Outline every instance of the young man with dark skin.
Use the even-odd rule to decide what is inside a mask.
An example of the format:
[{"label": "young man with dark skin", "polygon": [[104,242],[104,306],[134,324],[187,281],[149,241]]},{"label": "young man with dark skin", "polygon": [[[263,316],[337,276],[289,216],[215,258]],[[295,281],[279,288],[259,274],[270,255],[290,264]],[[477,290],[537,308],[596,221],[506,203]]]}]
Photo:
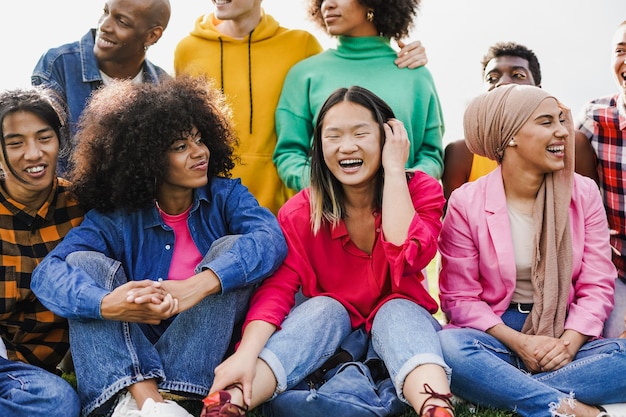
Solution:
[{"label": "young man with dark skin", "polygon": [[[146,60],[146,51],[160,39],[169,21],[171,10],[169,0],[106,0],[96,28],[92,28],[78,41],[50,49],[43,54],[33,71],[30,82],[34,85],[44,85],[52,88],[64,99],[67,106],[71,136],[75,133],[79,118],[92,92],[107,84],[113,79],[132,79],[136,82],[145,82],[156,83],[161,79],[169,76],[166,71]],[[66,172],[69,155],[60,155],[58,171],[61,175]]]},{"label": "young man with dark skin", "polygon": [[[487,92],[499,86],[509,84],[521,84],[541,86],[541,72],[538,60],[533,51],[522,45],[511,42],[499,42],[490,47],[482,61],[483,75],[483,84]],[[444,196],[448,199],[452,191],[464,184],[490,172],[497,166],[496,162],[473,154],[468,150],[464,138],[448,144],[445,149],[442,181],[444,192]]]}]

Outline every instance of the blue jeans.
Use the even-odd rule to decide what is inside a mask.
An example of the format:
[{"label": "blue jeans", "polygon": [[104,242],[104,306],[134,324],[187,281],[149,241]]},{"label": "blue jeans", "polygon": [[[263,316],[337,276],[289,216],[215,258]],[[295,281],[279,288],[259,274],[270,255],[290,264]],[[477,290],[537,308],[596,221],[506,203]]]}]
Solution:
[{"label": "blue jeans", "polygon": [[398,396],[402,401],[407,402],[402,392],[405,379],[409,373],[419,366],[425,364],[433,364],[441,366],[450,377],[451,370],[444,360],[437,333],[442,328],[435,318],[425,309],[412,301],[405,299],[392,299],[384,304],[377,313],[374,319],[371,331],[372,344],[375,351],[383,361],[390,375]]},{"label": "blue jeans", "polygon": [[294,386],[322,365],[328,358],[334,354],[341,343],[352,332],[350,318],[348,312],[340,303],[332,298],[324,296],[317,296],[306,300],[291,310],[281,325],[281,329],[272,335],[261,352],[259,357],[266,362],[272,371],[277,381],[276,395]]},{"label": "blue jeans", "polygon": [[614,307],[604,326],[603,336],[607,338],[617,338],[620,334],[626,330],[625,322],[624,320],[626,313],[626,284],[620,279],[616,279],[615,283],[614,298]]},{"label": "blue jeans", "polygon": [[[307,300],[293,309],[282,324],[281,330],[272,335],[260,355],[273,371],[277,381],[276,395],[294,386],[322,365],[328,358],[334,354],[342,342],[352,331],[349,313],[338,301],[326,296],[317,296]],[[435,319],[424,309],[411,301],[398,299],[389,301],[382,306],[375,317],[371,333],[373,347],[388,369],[400,398],[403,384],[408,373],[418,366],[425,363],[436,363],[449,370],[443,360],[436,332],[439,326]]]},{"label": "blue jeans", "polygon": [[20,362],[8,360],[0,357],[0,416],[23,417],[43,416],[48,417],[78,417],[80,410],[79,398],[74,389],[63,379],[38,367]]},{"label": "blue jeans", "polygon": [[[215,368],[227,354],[236,324],[244,319],[253,287],[249,287],[223,294],[208,296],[195,306],[177,315],[166,328],[156,325],[154,331],[141,330],[147,325],[109,320],[70,320],[70,343],[76,371],[79,394],[84,415],[107,415],[119,392],[132,384],[150,379],[156,379],[160,389],[189,394],[200,397],[206,395],[213,381]],[[86,271],[106,289],[111,290],[129,281],[120,263],[96,252],[76,252],[67,257],[67,262]],[[220,251],[228,249],[232,243],[232,237],[229,243],[222,240],[215,241],[205,259],[217,256]],[[156,334],[160,335],[155,343],[150,340]]]},{"label": "blue jeans", "polygon": [[[626,349],[626,339],[601,339],[585,343],[578,352],[573,361],[559,370],[532,374],[526,369],[521,359],[502,343],[485,332],[470,328],[456,329],[452,328],[440,331],[439,336],[445,360],[452,368],[451,390],[454,394],[474,404],[502,409],[513,410],[523,416],[534,417],[549,416],[551,407],[558,406],[559,402],[573,393],[575,399],[590,405],[608,404],[626,401]],[[503,316],[504,323],[518,331],[524,322],[526,314],[508,310]]]}]

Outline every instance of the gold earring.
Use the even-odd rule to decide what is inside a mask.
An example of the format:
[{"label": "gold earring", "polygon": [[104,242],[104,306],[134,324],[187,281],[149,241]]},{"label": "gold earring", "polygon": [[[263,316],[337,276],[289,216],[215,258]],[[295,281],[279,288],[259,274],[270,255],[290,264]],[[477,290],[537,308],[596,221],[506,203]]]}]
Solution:
[{"label": "gold earring", "polygon": [[368,22],[372,23],[374,20],[374,13],[373,9],[369,9],[366,14],[366,18]]}]

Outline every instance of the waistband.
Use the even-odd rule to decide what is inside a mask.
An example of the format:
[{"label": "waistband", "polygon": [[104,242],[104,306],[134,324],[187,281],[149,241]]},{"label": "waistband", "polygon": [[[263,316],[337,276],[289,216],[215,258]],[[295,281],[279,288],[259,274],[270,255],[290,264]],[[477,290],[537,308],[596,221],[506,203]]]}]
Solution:
[{"label": "waistband", "polygon": [[530,313],[533,307],[533,303],[511,303],[508,308],[508,310],[517,310],[518,312],[527,314]]}]

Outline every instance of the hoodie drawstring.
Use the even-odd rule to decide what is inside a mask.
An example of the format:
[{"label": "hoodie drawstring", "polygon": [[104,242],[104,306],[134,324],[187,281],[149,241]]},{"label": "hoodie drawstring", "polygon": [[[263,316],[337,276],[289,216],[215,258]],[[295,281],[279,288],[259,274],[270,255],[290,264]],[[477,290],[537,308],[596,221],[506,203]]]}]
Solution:
[{"label": "hoodie drawstring", "polygon": [[[248,60],[249,94],[250,109],[249,124],[249,133],[252,134],[253,118],[253,105],[252,82],[252,75],[251,52],[251,39],[254,29],[249,33],[248,42]],[[221,90],[222,94],[225,94],[224,89],[224,56],[223,41],[221,37],[219,37],[220,47],[220,62]]]},{"label": "hoodie drawstring", "polygon": [[249,85],[250,107],[250,112],[249,133],[252,134],[253,111],[252,85],[252,76],[251,53],[251,39],[254,28],[249,34],[248,43],[248,59]]}]

